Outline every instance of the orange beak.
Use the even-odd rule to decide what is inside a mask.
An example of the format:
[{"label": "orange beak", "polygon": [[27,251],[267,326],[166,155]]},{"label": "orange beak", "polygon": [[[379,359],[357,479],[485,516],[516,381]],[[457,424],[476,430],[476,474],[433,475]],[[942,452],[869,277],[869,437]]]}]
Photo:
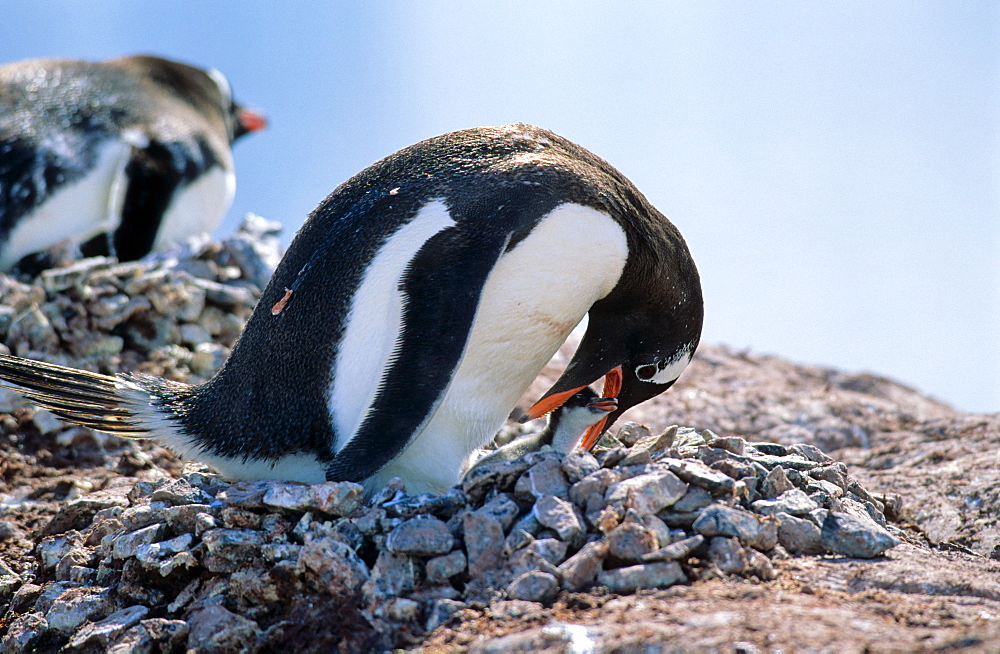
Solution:
[{"label": "orange beak", "polygon": [[251,109],[244,108],[240,108],[237,115],[237,119],[246,132],[253,132],[263,130],[267,125],[267,120],[264,115]]},{"label": "orange beak", "polygon": [[[569,398],[590,384],[582,386],[545,397],[530,408],[520,420],[524,422],[544,416],[563,405]],[[602,396],[608,398],[615,398],[621,392],[623,373],[620,365],[606,373]],[[579,446],[589,450],[596,442],[602,432],[607,420],[607,416],[590,427],[581,439]]]},{"label": "orange beak", "polygon": [[[608,398],[616,398],[621,391],[623,375],[622,367],[620,365],[605,374],[605,384],[602,392],[602,396]],[[609,416],[606,416],[587,429],[578,446],[588,451],[593,447],[602,433],[605,425]]]}]

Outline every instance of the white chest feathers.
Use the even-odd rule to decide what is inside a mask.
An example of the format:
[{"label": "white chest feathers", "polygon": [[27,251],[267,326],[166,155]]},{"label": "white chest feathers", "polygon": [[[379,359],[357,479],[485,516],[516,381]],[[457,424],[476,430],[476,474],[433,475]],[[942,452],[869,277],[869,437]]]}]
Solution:
[{"label": "white chest feathers", "polygon": [[[410,492],[441,491],[454,484],[469,452],[491,439],[529,385],[590,308],[616,286],[629,254],[623,229],[605,213],[577,204],[563,204],[546,215],[518,245],[501,256],[485,283],[465,351],[438,406],[404,451],[365,485],[373,488],[394,476],[404,477]],[[399,282],[409,262],[427,239],[454,223],[442,201],[428,203],[414,219],[387,240],[363,281],[381,290],[377,296],[386,300],[375,307],[352,307],[352,317],[341,353],[349,355],[338,362],[331,398],[331,408],[341,434],[352,434],[364,419],[398,343],[402,318]],[[337,379],[352,379],[349,390],[340,388]],[[369,343],[367,347],[348,349],[348,338],[351,343]]]}]

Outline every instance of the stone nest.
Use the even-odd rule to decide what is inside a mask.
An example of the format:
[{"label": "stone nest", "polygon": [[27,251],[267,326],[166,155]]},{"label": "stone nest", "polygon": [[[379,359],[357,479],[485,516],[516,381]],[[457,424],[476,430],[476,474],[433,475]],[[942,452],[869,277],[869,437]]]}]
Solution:
[{"label": "stone nest", "polygon": [[[590,453],[578,450],[564,457],[547,448],[512,461],[474,467],[458,486],[441,495],[410,496],[398,479],[367,500],[353,483],[224,482],[201,468],[148,481],[122,480],[91,493],[75,492],[35,535],[34,564],[19,568],[0,561],[0,651],[64,650],[72,652],[255,651],[295,644],[298,651],[362,651],[407,646],[468,609],[492,604],[513,615],[598,586],[623,595],[720,576],[772,579],[775,561],[794,556],[876,557],[899,542],[903,534],[889,522],[899,514],[898,498],[871,495],[816,446],[758,443],[677,426],[658,434],[628,422]],[[0,335],[14,354],[106,372],[137,370],[184,381],[206,379],[224,362],[278,257],[274,226],[254,218],[232,240],[204,244],[179,255],[126,264],[99,258],[48,271],[33,283],[0,275]],[[45,411],[28,409],[13,392],[0,393],[0,423],[8,435],[31,429],[67,447],[107,452],[136,445],[62,424]],[[0,495],[0,513],[23,502],[26,498]]]}]

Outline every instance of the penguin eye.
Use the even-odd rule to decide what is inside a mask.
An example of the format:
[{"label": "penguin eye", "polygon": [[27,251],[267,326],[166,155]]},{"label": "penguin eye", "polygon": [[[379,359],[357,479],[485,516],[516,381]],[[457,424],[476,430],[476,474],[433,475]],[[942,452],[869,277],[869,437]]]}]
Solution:
[{"label": "penguin eye", "polygon": [[635,373],[637,378],[642,381],[650,381],[658,371],[656,364],[645,364],[636,368]]}]

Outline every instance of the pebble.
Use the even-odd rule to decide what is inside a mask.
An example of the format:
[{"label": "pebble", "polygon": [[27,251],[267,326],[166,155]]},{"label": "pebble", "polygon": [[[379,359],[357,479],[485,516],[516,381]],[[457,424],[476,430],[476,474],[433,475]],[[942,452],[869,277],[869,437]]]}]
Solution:
[{"label": "pebble", "polygon": [[420,517],[407,520],[400,524],[388,535],[385,545],[388,551],[399,554],[407,554],[425,556],[431,556],[449,553],[454,543],[454,539],[444,522],[436,518],[430,517]]},{"label": "pebble", "polygon": [[671,561],[642,564],[628,567],[601,571],[597,577],[598,584],[608,587],[612,592],[621,593],[631,593],[640,588],[665,588],[678,583],[685,583],[687,578],[678,563]]},{"label": "pebble", "polygon": [[533,514],[541,524],[552,529],[559,535],[560,539],[571,544],[579,543],[585,534],[585,528],[572,503],[551,495],[545,495],[536,501],[533,508]]},{"label": "pebble", "polygon": [[796,516],[800,516],[808,514],[820,506],[803,491],[794,487],[774,499],[761,499],[752,503],[751,508],[757,513],[764,515],[774,515],[781,512]]},{"label": "pebble", "polygon": [[455,551],[446,555],[435,557],[427,560],[425,567],[427,580],[431,583],[443,583],[466,570],[467,560],[465,554],[461,551]]},{"label": "pebble", "polygon": [[526,572],[518,577],[507,586],[507,594],[510,599],[522,600],[534,602],[546,603],[554,599],[560,588],[559,580],[551,573],[535,570]]},{"label": "pebble", "polygon": [[473,576],[482,576],[501,567],[503,560],[504,531],[500,522],[493,517],[475,512],[467,512],[463,518],[463,525],[465,545],[467,554],[469,574]]},{"label": "pebble", "polygon": [[105,649],[130,627],[136,624],[149,613],[149,608],[141,605],[135,605],[114,612],[102,620],[86,624],[74,634],[67,646],[74,648],[80,648],[94,640],[97,645]]},{"label": "pebble", "polygon": [[142,545],[164,540],[168,534],[168,526],[158,522],[132,532],[123,534],[113,539],[112,556],[117,559],[123,559],[135,556],[138,548]]},{"label": "pebble", "polygon": [[[774,522],[763,523],[753,515],[721,504],[713,504],[702,512],[692,525],[693,530],[706,537],[720,536],[737,538],[741,543],[763,549],[771,549],[776,541],[776,526]],[[771,535],[773,529],[773,542]]]},{"label": "pebble", "polygon": [[774,515],[778,523],[777,535],[779,544],[792,554],[813,555],[822,554],[826,551],[822,543],[820,528],[810,520],[793,516],[782,511]]},{"label": "pebble", "polygon": [[608,504],[620,504],[626,508],[630,508],[644,514],[654,514],[673,504],[686,494],[688,486],[670,471],[658,471],[641,475],[612,484],[606,492],[605,499]]},{"label": "pebble", "polygon": [[102,618],[112,611],[114,603],[110,596],[112,591],[101,588],[79,587],[65,590],[53,601],[51,606],[45,614],[49,629],[68,635],[86,622]]},{"label": "pebble", "polygon": [[642,556],[642,561],[677,560],[685,559],[704,544],[706,540],[704,536],[697,534],[689,538],[685,538],[667,545]]},{"label": "pebble", "polygon": [[608,550],[607,544],[602,542],[591,542],[586,544],[575,554],[557,567],[562,577],[561,585],[562,589],[573,591],[579,590],[590,584],[603,568],[603,562]]},{"label": "pebble", "polygon": [[821,531],[822,546],[832,553],[854,558],[876,558],[892,547],[898,545],[901,541],[871,521],[863,521],[849,514],[830,511],[823,523]]}]

